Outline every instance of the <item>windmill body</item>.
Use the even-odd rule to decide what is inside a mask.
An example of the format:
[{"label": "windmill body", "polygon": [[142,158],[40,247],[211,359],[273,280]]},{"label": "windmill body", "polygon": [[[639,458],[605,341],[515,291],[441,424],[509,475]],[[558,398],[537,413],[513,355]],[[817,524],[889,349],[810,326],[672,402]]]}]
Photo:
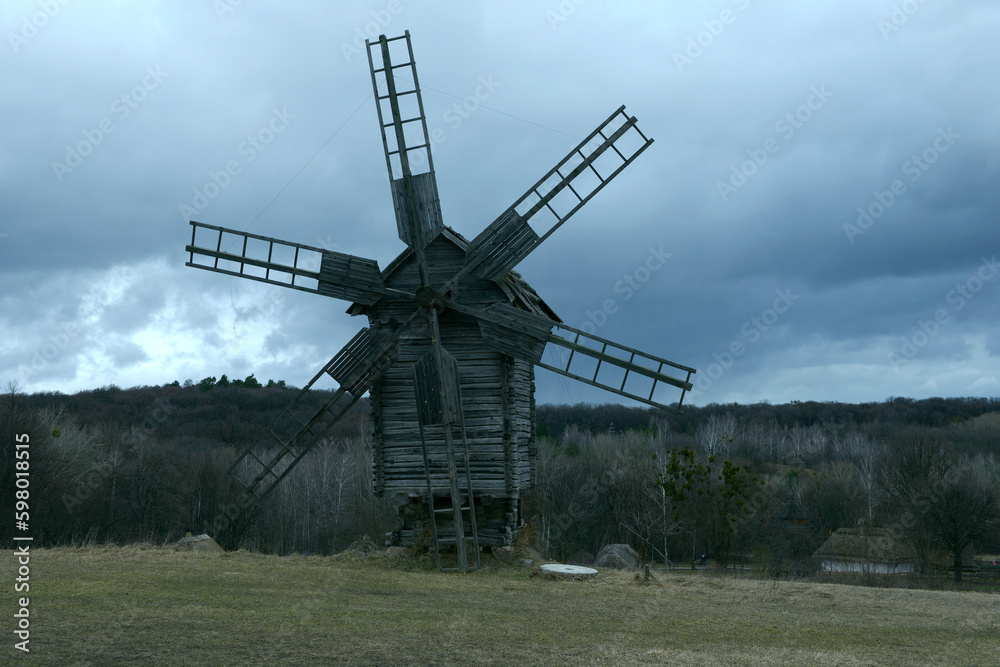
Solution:
[{"label": "windmill body", "polygon": [[[447,309],[439,315],[440,344],[457,362],[470,464],[469,471],[479,513],[479,538],[481,546],[502,546],[511,542],[518,524],[518,498],[534,481],[535,459],[534,406],[534,364],[494,350],[484,340],[475,318]],[[402,522],[393,537],[398,544],[409,546],[428,519],[426,471],[434,489],[447,489],[449,481],[442,427],[435,424],[423,427],[430,467],[425,471],[419,423],[415,417],[416,395],[411,368],[433,348],[424,322],[400,336],[397,362],[378,378],[370,389],[374,455],[373,468],[375,493],[397,498]],[[502,284],[470,275],[452,290],[451,297],[472,309],[484,309],[499,302],[559,322],[553,313],[518,275],[511,273]],[[425,249],[432,282],[443,284],[463,268],[468,242],[447,227]],[[412,299],[387,297],[369,306],[355,303],[348,312],[367,315],[371,327],[394,331],[394,323],[403,321],[413,310]],[[421,286],[413,251],[408,249],[384,271],[386,286],[413,294]],[[449,508],[451,499],[445,496],[436,500],[436,508]]]},{"label": "windmill body", "polygon": [[[193,221],[188,265],[350,301],[349,314],[367,316],[369,323],[304,386],[271,429],[278,447],[266,457],[248,449],[230,468],[253,502],[262,500],[361,397],[370,393],[375,493],[396,498],[401,520],[390,541],[408,546],[430,533],[440,567],[442,550],[455,550],[459,569],[467,569],[469,547],[478,566],[480,548],[510,545],[520,522],[518,498],[533,484],[535,470],[534,369],[535,365],[652,406],[668,407],[664,392],[679,389],[678,407],[691,386],[692,368],[568,327],[513,269],[652,143],[620,107],[478,236],[469,242],[443,224],[412,45],[408,34],[367,43],[374,95],[390,181],[398,234],[407,247],[384,271],[372,260]],[[317,391],[313,386],[326,375],[338,382],[334,392]]]}]

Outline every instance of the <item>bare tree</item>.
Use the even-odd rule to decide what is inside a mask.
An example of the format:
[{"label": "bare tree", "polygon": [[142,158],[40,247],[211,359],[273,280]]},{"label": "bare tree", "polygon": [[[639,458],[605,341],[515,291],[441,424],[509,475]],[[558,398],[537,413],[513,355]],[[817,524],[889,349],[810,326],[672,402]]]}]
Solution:
[{"label": "bare tree", "polygon": [[[671,563],[669,557],[668,538],[680,531],[680,522],[672,520],[672,507],[665,488],[658,483],[654,489],[645,489],[647,494],[655,500],[659,506],[660,529],[663,541],[662,555],[666,566],[670,567]],[[666,460],[659,456],[656,460],[655,470],[658,479],[662,479],[666,472]]]},{"label": "bare tree", "polygon": [[806,442],[805,459],[807,464],[811,464],[822,454],[826,447],[828,440],[827,436],[822,426],[818,424],[814,424],[806,430]]},{"label": "bare tree", "polygon": [[951,552],[953,558],[955,583],[962,584],[962,553],[972,542],[991,536],[996,529],[1000,518],[1000,507],[995,489],[989,485],[983,475],[968,467],[950,472],[932,482],[933,497],[926,510],[933,533],[941,545]]},{"label": "bare tree", "polygon": [[789,439],[787,427],[783,428],[772,422],[767,428],[762,443],[762,447],[767,460],[775,462],[783,462],[786,458],[788,454],[788,445]]},{"label": "bare tree", "polygon": [[815,424],[809,427],[796,426],[788,431],[787,444],[787,454],[794,459],[799,459],[804,465],[810,465],[826,446],[827,438],[825,433],[820,425]]},{"label": "bare tree", "polygon": [[876,512],[882,501],[882,482],[881,478],[884,458],[883,447],[865,435],[855,431],[842,440],[844,452],[854,461],[855,465],[858,483],[865,495],[866,507],[866,516],[868,524],[873,526]]},{"label": "bare tree", "polygon": [[78,427],[75,419],[60,409],[44,408],[39,413],[39,417],[48,435],[50,435],[49,455],[53,473],[55,477],[64,479],[68,485],[80,484],[96,470],[102,469],[106,458],[106,449],[103,442],[90,429]]},{"label": "bare tree", "polygon": [[941,441],[925,435],[911,433],[889,443],[883,451],[882,486],[885,497],[898,518],[898,524],[905,530],[908,540],[916,551],[921,569],[927,571],[931,565],[934,546],[934,533],[927,510],[932,501],[933,481],[945,478],[949,467]]},{"label": "bare tree", "polygon": [[769,446],[769,429],[765,424],[758,422],[754,422],[742,428],[742,440],[749,456],[759,459],[769,459],[772,453]]},{"label": "bare tree", "polygon": [[698,430],[698,441],[707,456],[717,456],[728,457],[733,446],[739,434],[739,426],[736,419],[732,414],[728,412],[722,415],[713,414],[704,426]]}]

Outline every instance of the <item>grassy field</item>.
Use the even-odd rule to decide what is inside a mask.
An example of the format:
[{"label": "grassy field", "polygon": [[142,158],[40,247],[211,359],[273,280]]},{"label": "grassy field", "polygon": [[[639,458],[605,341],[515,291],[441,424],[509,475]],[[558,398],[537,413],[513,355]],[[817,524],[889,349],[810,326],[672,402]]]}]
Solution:
[{"label": "grassy field", "polygon": [[[439,573],[412,562],[315,557],[271,557],[240,552],[208,556],[149,546],[35,550],[31,560],[31,656],[13,650],[11,594],[4,594],[5,654],[19,662],[64,665],[156,664],[161,665],[274,665],[629,664],[1000,665],[1000,594],[863,588],[843,585],[749,580],[690,573],[659,574],[649,583],[638,582],[631,573],[604,571],[593,581],[557,581],[531,576],[529,569],[495,567],[468,574]],[[10,550],[3,555],[3,585],[9,592],[17,564]]]}]

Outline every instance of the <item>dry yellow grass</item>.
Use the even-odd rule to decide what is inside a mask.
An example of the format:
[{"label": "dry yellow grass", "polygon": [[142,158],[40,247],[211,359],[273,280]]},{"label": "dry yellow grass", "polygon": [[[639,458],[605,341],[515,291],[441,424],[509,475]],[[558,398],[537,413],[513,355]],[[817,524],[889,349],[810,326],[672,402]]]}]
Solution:
[{"label": "dry yellow grass", "polygon": [[[272,557],[241,552],[212,556],[141,546],[35,550],[31,565],[32,662],[63,665],[171,664],[250,665],[262,664],[435,665],[468,664],[872,665],[1000,665],[1000,594],[865,588],[827,584],[758,581],[686,574],[663,575],[646,585],[629,573],[606,571],[591,581],[550,581],[516,568],[489,568],[471,574],[439,573],[410,562],[314,557]],[[9,550],[0,569],[6,582],[13,582],[15,563]],[[9,644],[0,655],[24,657],[12,648],[13,635],[5,631]],[[4,615],[10,627],[12,601],[5,595]]]}]

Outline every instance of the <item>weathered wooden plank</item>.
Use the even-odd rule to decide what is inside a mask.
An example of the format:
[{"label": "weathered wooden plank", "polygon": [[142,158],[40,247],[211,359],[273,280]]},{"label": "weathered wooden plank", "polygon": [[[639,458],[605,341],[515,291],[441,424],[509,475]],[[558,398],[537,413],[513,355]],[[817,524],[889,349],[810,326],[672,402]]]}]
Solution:
[{"label": "weathered wooden plank", "polygon": [[411,192],[413,198],[412,205],[415,210],[425,245],[429,244],[439,235],[443,228],[443,223],[439,198],[434,172],[421,173],[409,176],[409,192],[405,177],[393,180],[391,186],[398,233],[400,239],[409,246],[413,245],[413,228],[410,214],[411,204],[409,197]]}]

